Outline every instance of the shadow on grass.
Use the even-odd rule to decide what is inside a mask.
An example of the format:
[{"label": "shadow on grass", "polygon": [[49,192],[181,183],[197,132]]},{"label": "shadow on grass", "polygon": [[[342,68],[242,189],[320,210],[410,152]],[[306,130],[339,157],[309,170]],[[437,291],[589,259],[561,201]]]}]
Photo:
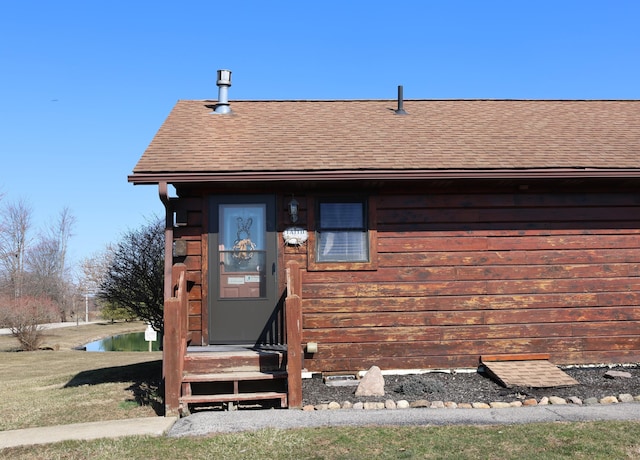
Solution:
[{"label": "shadow on grass", "polygon": [[150,406],[155,411],[157,415],[164,415],[164,403],[162,399],[162,360],[156,360],[147,362],[82,371],[74,376],[70,381],[65,384],[65,388],[76,387],[86,385],[95,385],[107,383],[134,382],[126,389],[133,392],[136,403],[142,406]]}]

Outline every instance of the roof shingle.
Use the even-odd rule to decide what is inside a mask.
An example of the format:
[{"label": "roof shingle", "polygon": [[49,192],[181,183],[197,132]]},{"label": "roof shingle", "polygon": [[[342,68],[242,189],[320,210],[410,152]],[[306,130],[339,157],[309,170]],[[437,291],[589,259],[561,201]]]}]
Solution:
[{"label": "roof shingle", "polygon": [[232,101],[232,115],[212,114],[213,101],[183,101],[178,102],[136,165],[131,179],[146,174],[264,172],[413,170],[539,169],[550,168],[640,168],[640,101],[498,100],[405,100],[404,107],[408,115],[395,115],[396,100],[301,101]]}]

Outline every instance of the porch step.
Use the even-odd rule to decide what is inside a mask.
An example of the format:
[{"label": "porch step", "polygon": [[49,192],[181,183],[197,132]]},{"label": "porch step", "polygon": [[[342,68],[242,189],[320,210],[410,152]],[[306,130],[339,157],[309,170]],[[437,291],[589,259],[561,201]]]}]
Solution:
[{"label": "porch step", "polygon": [[287,387],[286,354],[281,352],[246,349],[227,351],[188,351],[185,357],[180,402],[182,412],[189,412],[189,404],[224,403],[238,403],[250,401],[258,401],[279,400],[282,407],[287,407],[288,401]]},{"label": "porch step", "polygon": [[284,358],[285,354],[277,351],[267,351],[245,350],[244,351],[224,352],[188,352],[185,358],[184,365],[185,374],[205,374],[237,372],[269,372],[283,370],[287,367]]},{"label": "porch step", "polygon": [[287,392],[257,392],[255,393],[224,394],[206,395],[198,395],[182,396],[180,399],[183,404],[188,404],[222,402],[231,402],[250,401],[267,400],[280,399],[282,408],[287,406]]},{"label": "porch step", "polygon": [[256,372],[258,371],[248,372],[228,372],[200,374],[185,374],[183,378],[183,382],[230,382],[247,381],[260,380],[283,379],[287,378],[287,371]]}]

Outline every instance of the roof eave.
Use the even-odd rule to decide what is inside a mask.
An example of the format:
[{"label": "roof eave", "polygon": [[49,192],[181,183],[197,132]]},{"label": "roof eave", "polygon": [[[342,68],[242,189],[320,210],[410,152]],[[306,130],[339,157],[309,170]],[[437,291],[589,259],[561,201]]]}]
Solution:
[{"label": "roof eave", "polygon": [[304,181],[369,180],[418,180],[441,179],[535,179],[606,178],[640,178],[640,168],[533,168],[531,169],[448,169],[426,170],[343,170],[303,171],[274,171],[200,172],[163,172],[135,173],[128,176],[128,181],[136,185],[165,183],[204,183],[211,182],[216,183],[225,182]]}]

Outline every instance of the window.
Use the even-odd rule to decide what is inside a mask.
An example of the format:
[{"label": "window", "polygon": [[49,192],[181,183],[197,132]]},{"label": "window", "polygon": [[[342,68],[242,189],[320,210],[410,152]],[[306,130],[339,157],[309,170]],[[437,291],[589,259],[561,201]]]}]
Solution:
[{"label": "window", "polygon": [[316,251],[316,258],[318,262],[364,262],[368,261],[367,229],[365,219],[366,209],[364,201],[357,202],[320,202],[318,208]]},{"label": "window", "polygon": [[375,203],[373,199],[323,198],[310,204],[309,217],[315,223],[310,227],[316,231],[310,232],[308,270],[375,270],[377,263],[375,221]]}]

